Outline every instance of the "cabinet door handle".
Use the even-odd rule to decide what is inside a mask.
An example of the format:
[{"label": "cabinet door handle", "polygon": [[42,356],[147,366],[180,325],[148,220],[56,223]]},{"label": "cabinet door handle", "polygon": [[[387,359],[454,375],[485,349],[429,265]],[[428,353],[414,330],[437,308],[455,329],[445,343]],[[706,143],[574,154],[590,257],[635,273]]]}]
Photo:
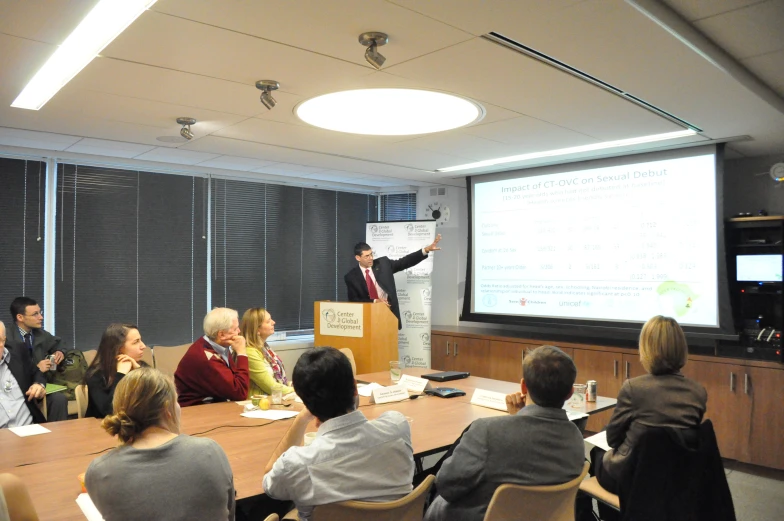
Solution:
[{"label": "cabinet door handle", "polygon": [[456,341],[454,345],[453,356],[457,357],[456,356],[458,355],[458,344]]},{"label": "cabinet door handle", "polygon": [[734,372],[730,372],[730,390],[731,392],[735,392],[735,376]]},{"label": "cabinet door handle", "polygon": [[446,356],[449,356],[449,346],[450,342],[448,341],[446,341]]},{"label": "cabinet door handle", "polygon": [[613,363],[613,369],[614,377],[617,378],[618,376],[618,360],[614,360]]},{"label": "cabinet door handle", "polygon": [[629,379],[630,377],[630,362],[626,362],[625,365],[625,379]]},{"label": "cabinet door handle", "polygon": [[749,393],[749,377],[748,373],[745,373],[744,376],[744,393],[748,395]]}]

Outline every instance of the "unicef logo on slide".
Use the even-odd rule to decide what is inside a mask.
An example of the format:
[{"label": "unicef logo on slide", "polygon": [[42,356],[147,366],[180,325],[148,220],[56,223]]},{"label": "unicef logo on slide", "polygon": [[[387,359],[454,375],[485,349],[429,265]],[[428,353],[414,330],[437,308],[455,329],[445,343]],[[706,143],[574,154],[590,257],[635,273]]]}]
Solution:
[{"label": "unicef logo on slide", "polygon": [[487,307],[493,307],[497,305],[498,299],[496,295],[494,294],[485,294],[482,299],[482,303]]},{"label": "unicef logo on slide", "polygon": [[334,310],[335,309],[330,308],[322,311],[322,314],[325,320],[329,323],[334,323],[336,319],[336,314]]}]

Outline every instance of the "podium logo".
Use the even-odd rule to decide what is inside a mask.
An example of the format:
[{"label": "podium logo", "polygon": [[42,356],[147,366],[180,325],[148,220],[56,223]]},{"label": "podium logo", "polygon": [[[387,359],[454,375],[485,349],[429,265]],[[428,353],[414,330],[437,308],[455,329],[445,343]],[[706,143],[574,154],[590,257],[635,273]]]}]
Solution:
[{"label": "podium logo", "polygon": [[327,322],[332,323],[336,320],[336,314],[334,310],[335,309],[330,308],[322,311],[322,314],[324,318]]},{"label": "podium logo", "polygon": [[370,233],[373,238],[390,238],[394,235],[394,231],[390,225],[380,224],[374,224],[369,227]]},{"label": "podium logo", "polygon": [[422,347],[424,348],[428,348],[428,350],[431,346],[430,339],[430,334],[425,332],[420,335],[420,338],[422,342]]},{"label": "podium logo", "polygon": [[403,364],[404,362],[404,367],[411,367],[411,363],[412,361],[411,356],[407,355],[404,355],[402,358]]},{"label": "podium logo", "polygon": [[428,327],[430,322],[428,314],[423,312],[414,312],[407,310],[404,314],[406,327],[421,328]]},{"label": "podium logo", "polygon": [[377,225],[372,225],[370,228],[371,234],[375,235],[376,234],[378,233],[379,229]]},{"label": "podium logo", "polygon": [[425,307],[431,306],[432,302],[431,293],[432,295],[431,288],[425,288],[421,290],[421,292],[422,302]]},{"label": "podium logo", "polygon": [[410,233],[414,231],[414,224],[410,223],[409,223],[405,225],[405,227],[406,231]]}]

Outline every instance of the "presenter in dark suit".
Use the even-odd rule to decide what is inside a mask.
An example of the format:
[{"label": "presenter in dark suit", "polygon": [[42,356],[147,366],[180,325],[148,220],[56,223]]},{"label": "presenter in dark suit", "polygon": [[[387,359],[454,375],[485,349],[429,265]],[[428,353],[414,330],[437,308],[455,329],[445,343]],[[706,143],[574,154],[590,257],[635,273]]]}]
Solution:
[{"label": "presenter in dark suit", "polygon": [[351,269],[344,277],[347,288],[349,302],[385,302],[398,320],[398,328],[402,329],[399,306],[394,278],[395,273],[412,267],[426,259],[430,251],[441,250],[437,245],[442,237],[438,234],[433,243],[420,250],[411,253],[397,260],[392,260],[387,257],[382,257],[374,260],[372,249],[368,244],[361,242],[355,246],[354,251],[358,265]]}]

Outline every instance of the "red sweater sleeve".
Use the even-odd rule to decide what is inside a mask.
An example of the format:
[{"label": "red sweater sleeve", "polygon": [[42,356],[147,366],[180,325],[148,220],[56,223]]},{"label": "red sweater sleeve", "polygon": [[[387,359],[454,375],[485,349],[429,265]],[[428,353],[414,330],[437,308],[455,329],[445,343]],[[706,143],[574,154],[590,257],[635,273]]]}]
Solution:
[{"label": "red sweater sleeve", "polygon": [[248,361],[247,356],[238,356],[236,364],[232,361],[229,367],[222,359],[202,338],[191,346],[181,361],[175,373],[175,381],[179,395],[178,400],[181,406],[188,406],[203,403],[205,398],[212,397],[215,402],[231,400],[235,401],[246,400],[250,383]]}]

